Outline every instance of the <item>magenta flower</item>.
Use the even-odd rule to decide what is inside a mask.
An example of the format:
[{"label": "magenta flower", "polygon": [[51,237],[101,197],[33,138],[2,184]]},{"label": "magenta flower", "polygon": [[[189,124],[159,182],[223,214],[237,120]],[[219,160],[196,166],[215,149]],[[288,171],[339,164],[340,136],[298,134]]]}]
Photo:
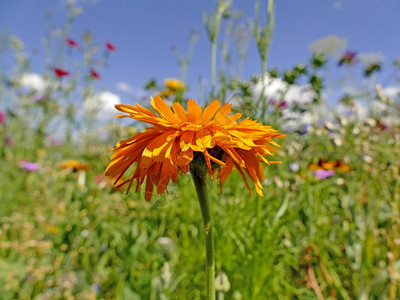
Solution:
[{"label": "magenta flower", "polygon": [[284,108],[288,108],[288,105],[286,101],[283,101],[279,103],[279,108],[286,109]]},{"label": "magenta flower", "polygon": [[115,52],[117,50],[115,46],[112,44],[108,42],[105,42],[105,46],[108,51]]},{"label": "magenta flower", "polygon": [[314,171],[315,176],[319,179],[323,179],[333,176],[335,173],[335,171],[331,170],[319,169]]},{"label": "magenta flower", "polygon": [[29,172],[32,172],[40,170],[40,165],[36,163],[27,161],[23,159],[19,161],[19,163],[20,167],[24,169]]},{"label": "magenta flower", "polygon": [[69,46],[73,48],[77,48],[79,45],[76,41],[70,38],[67,38],[65,41]]}]

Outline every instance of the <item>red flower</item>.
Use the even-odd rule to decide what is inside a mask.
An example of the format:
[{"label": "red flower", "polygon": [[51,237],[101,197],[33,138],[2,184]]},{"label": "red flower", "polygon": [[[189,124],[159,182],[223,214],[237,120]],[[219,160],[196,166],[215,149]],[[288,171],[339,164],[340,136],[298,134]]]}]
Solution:
[{"label": "red flower", "polygon": [[65,70],[58,68],[54,68],[53,70],[56,76],[61,78],[65,76],[69,75],[69,72]]},{"label": "red flower", "polygon": [[76,41],[70,38],[67,38],[65,41],[68,45],[74,48],[78,47],[79,45]]},{"label": "red flower", "polygon": [[91,77],[95,79],[100,79],[101,77],[98,72],[94,71],[96,70],[91,69],[90,72]]},{"label": "red flower", "polygon": [[112,44],[108,42],[105,42],[105,46],[108,51],[116,52],[115,51],[117,50],[115,46]]}]

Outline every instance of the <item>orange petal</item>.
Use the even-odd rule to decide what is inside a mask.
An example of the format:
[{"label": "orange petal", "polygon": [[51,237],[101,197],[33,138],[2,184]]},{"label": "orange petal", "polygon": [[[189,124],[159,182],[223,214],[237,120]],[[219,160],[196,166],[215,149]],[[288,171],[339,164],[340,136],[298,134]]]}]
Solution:
[{"label": "orange petal", "polygon": [[173,104],[173,109],[178,118],[183,121],[187,121],[187,118],[186,113],[184,109],[180,103],[176,102],[174,103]]},{"label": "orange petal", "polygon": [[204,122],[207,122],[211,120],[214,116],[220,106],[220,101],[216,100],[214,100],[211,104],[206,107],[203,112],[201,118]]},{"label": "orange petal", "polygon": [[190,99],[189,99],[187,103],[188,111],[187,118],[189,122],[195,122],[201,118],[202,110],[200,106],[194,100]]},{"label": "orange petal", "polygon": [[154,108],[160,115],[162,117],[170,122],[170,123],[179,125],[181,122],[181,120],[177,118],[177,117],[172,111],[168,105],[162,100],[160,96],[155,96],[154,100],[151,96],[151,103]]}]

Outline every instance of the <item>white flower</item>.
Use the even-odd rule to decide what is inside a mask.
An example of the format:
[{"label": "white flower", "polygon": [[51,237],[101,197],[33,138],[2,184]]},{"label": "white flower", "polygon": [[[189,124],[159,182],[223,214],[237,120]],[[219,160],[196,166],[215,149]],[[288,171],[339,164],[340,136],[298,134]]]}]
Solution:
[{"label": "white flower", "polygon": [[357,57],[365,66],[369,66],[373,64],[378,64],[382,63],[385,59],[384,55],[382,53],[374,52],[370,52],[368,53],[362,53],[357,55]]},{"label": "white flower", "polygon": [[276,99],[280,100],[282,98],[289,106],[295,104],[302,105],[311,103],[316,96],[310,85],[302,85],[302,86],[294,84],[290,85],[286,82],[279,78],[272,78],[267,73],[264,77],[264,83],[260,79],[253,87],[253,93],[256,98],[260,98],[260,94],[262,91],[267,99]]},{"label": "white flower", "polygon": [[337,55],[344,50],[347,44],[347,39],[343,38],[339,38],[338,36],[332,35],[327,37],[318,40],[312,43],[309,47],[310,51],[314,54],[319,55],[323,54],[325,55],[334,54],[332,55]]}]

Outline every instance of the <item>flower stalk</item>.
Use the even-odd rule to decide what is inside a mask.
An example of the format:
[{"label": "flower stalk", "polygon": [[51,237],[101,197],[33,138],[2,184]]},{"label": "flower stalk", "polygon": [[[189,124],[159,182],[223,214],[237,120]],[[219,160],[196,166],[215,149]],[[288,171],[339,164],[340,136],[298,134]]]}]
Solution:
[{"label": "flower stalk", "polygon": [[215,300],[215,289],[214,285],[215,273],[215,262],[213,228],[213,223],[211,213],[210,202],[208,197],[206,180],[208,171],[206,164],[200,164],[192,163],[190,168],[190,172],[192,176],[196,190],[200,206],[203,222],[203,227],[205,239],[206,255],[207,298],[207,300]]}]

